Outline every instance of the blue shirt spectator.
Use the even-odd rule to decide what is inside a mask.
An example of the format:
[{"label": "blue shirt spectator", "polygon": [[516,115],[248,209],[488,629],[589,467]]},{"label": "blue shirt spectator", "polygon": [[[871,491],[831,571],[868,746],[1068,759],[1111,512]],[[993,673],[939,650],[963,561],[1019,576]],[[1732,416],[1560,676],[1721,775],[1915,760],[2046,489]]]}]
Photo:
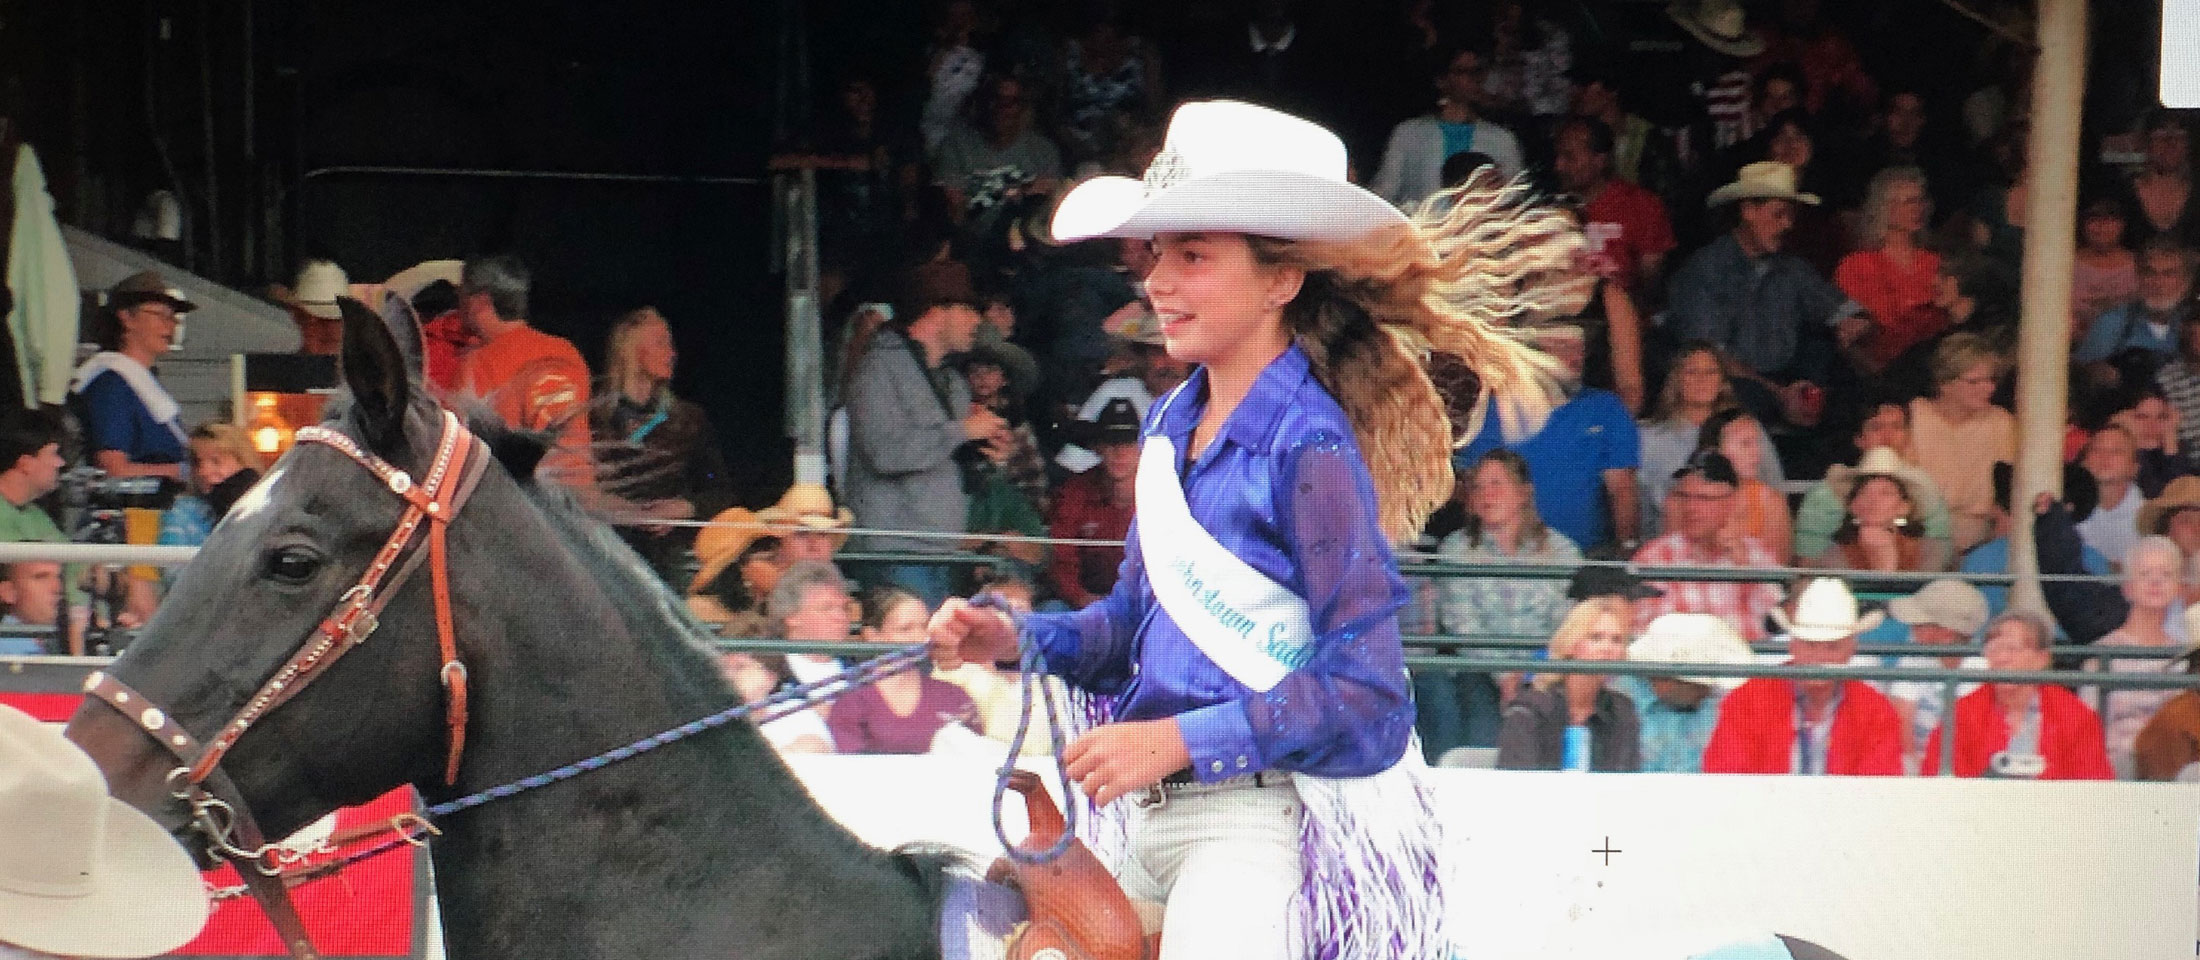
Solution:
[{"label": "blue shirt spectator", "polygon": [[2098,363],[2128,350],[2143,350],[2168,359],[2178,353],[2183,326],[2192,320],[2190,257],[2171,237],[2157,237],[2149,241],[2137,256],[2137,297],[2097,316],[2073,351],[2074,362]]},{"label": "blue shirt spectator", "polygon": [[2101,362],[2128,350],[2139,350],[2161,355],[2165,359],[2177,353],[2182,327],[2191,320],[2192,309],[2188,303],[2178,303],[2165,310],[2152,309],[2144,301],[2134,300],[2108,310],[2095,319],[2072,354],[2073,361],[2084,363]]},{"label": "blue shirt spectator", "polygon": [[[2009,542],[2007,537],[1999,537],[1979,545],[1964,555],[1958,569],[1965,573],[1991,573],[2000,574],[2009,572]],[[2097,576],[2106,576],[2114,572],[2107,558],[2091,546],[2084,546],[2082,550],[2082,565],[2085,573]],[[1999,615],[2007,609],[2008,587],[1991,585],[1980,585],[1980,590],[1987,598],[1990,617]]]},{"label": "blue shirt spectator", "polygon": [[[1608,498],[1620,482],[1631,500],[1640,459],[1640,441],[1635,423],[1617,394],[1597,388],[1583,388],[1552,412],[1542,430],[1524,440],[1504,444],[1498,416],[1493,410],[1480,434],[1454,456],[1455,467],[1463,472],[1492,448],[1503,446],[1520,454],[1528,462],[1535,491],[1536,509],[1544,523],[1586,550],[1614,540],[1613,507]],[[1632,515],[1634,503],[1623,505]]]},{"label": "blue shirt spectator", "polygon": [[1667,329],[1676,340],[1707,340],[1721,345],[1732,358],[1751,370],[1774,379],[1821,379],[1826,361],[1807,356],[1803,344],[1806,329],[1832,326],[1862,310],[1803,258],[1775,251],[1751,257],[1733,233],[1726,234],[1689,257],[1671,279]]},{"label": "blue shirt spectator", "polygon": [[1658,698],[1647,679],[1636,676],[1614,678],[1614,686],[1632,699],[1637,706],[1640,728],[1641,772],[1700,773],[1704,750],[1717,723],[1722,697],[1716,691],[1693,708],[1681,709]]},{"label": "blue shirt spectator", "polygon": [[185,440],[179,422],[157,420],[123,376],[110,370],[91,378],[75,396],[78,414],[82,420],[86,450],[119,450],[132,463],[181,463],[186,455]]}]

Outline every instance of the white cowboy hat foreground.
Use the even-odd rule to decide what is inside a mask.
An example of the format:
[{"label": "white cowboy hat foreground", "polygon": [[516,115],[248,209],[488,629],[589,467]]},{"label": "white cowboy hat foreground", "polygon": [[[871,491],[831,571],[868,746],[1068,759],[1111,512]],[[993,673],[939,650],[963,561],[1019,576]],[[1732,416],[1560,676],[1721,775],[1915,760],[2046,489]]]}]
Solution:
[{"label": "white cowboy hat foreground", "polygon": [[1793,641],[1812,642],[1837,642],[1874,629],[1884,620],[1884,614],[1878,610],[1860,616],[1856,598],[1845,581],[1832,577],[1822,577],[1811,580],[1797,600],[1795,613],[1791,618],[1783,609],[1774,608],[1771,617]]},{"label": "white cowboy hat foreground", "polygon": [[169,953],[194,938],[208,918],[208,901],[198,871],[185,850],[149,817],[109,795],[104,778],[91,759],[57,730],[12,707],[0,706],[0,944],[46,954],[103,958],[137,958]]},{"label": "white cowboy hat foreground", "polygon": [[1797,173],[1794,167],[1777,161],[1761,161],[1744,165],[1738,172],[1736,181],[1719,187],[1708,196],[1705,206],[1714,207],[1744,199],[1784,199],[1815,206],[1820,204],[1821,198],[1814,194],[1799,192],[1797,185]]},{"label": "white cowboy hat foreground", "polygon": [[1158,233],[1185,232],[1243,233],[1292,240],[1351,240],[1379,228],[1407,223],[1405,216],[1385,200],[1347,181],[1347,154],[1342,140],[1321,125],[1268,108],[1234,101],[1201,101],[1182,104],[1173,115],[1161,150],[1140,180],[1119,176],[1094,176],[1068,191],[1055,211],[1051,233],[1062,243],[1102,237],[1149,238]]}]

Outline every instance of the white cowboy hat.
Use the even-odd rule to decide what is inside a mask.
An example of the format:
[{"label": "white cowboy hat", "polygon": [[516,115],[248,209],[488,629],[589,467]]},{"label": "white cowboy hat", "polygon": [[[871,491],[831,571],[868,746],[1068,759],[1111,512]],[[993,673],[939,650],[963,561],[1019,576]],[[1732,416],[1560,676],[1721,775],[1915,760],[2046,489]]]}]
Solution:
[{"label": "white cowboy hat", "polygon": [[1796,170],[1790,165],[1775,161],[1761,161],[1744,165],[1738,172],[1736,181],[1722,186],[1712,192],[1706,200],[1706,207],[1714,207],[1744,199],[1785,199],[1813,206],[1820,204],[1821,200],[1817,195],[1798,191]]},{"label": "white cowboy hat", "polygon": [[1894,449],[1881,446],[1866,451],[1856,466],[1837,465],[1829,469],[1824,482],[1840,503],[1846,504],[1855,487],[1865,479],[1876,476],[1890,477],[1901,483],[1916,515],[1921,518],[1928,512],[1935,512],[1941,504],[1937,486],[1928,474],[1907,462]]},{"label": "white cowboy hat", "polygon": [[1055,210],[1051,233],[1062,243],[1102,237],[1150,238],[1158,233],[1207,231],[1250,234],[1294,240],[1350,240],[1377,229],[1407,223],[1405,216],[1382,198],[1346,181],[1347,153],[1337,135],[1312,122],[1265,107],[1233,101],[1200,101],[1183,104],[1173,114],[1162,149],[1140,179],[1108,175],[1085,180],[1069,191]]},{"label": "white cowboy hat", "polygon": [[1897,620],[1912,627],[1929,625],[1943,627],[1974,638],[1984,629],[1990,618],[1990,606],[1983,593],[1975,586],[1958,579],[1943,579],[1930,582],[1913,594],[1893,599],[1888,604],[1888,612]]},{"label": "white cowboy hat", "polygon": [[1812,642],[1836,642],[1876,628],[1884,619],[1883,612],[1875,611],[1859,616],[1857,600],[1845,581],[1831,576],[1812,579],[1803,590],[1796,604],[1796,611],[1791,619],[1784,609],[1774,608],[1771,613],[1773,619],[1793,641]]},{"label": "white cowboy hat", "polygon": [[345,271],[338,265],[328,260],[314,260],[306,263],[296,276],[289,302],[309,314],[326,319],[341,319],[342,314],[336,302],[339,297],[350,296],[350,283]]},{"label": "white cowboy hat", "polygon": [[1715,51],[1735,57],[1754,57],[1764,50],[1764,40],[1746,25],[1746,13],[1739,0],[1676,0],[1666,8],[1667,15],[1696,38]]},{"label": "white cowboy hat", "polygon": [[12,707],[0,706],[0,943],[41,953],[102,958],[145,957],[170,953],[197,935],[208,915],[208,901],[198,871],[187,852],[151,818],[109,795],[104,779],[91,759],[53,728]]},{"label": "white cowboy hat", "polygon": [[[1753,662],[1753,650],[1727,620],[1716,615],[1697,613],[1667,613],[1654,618],[1629,648],[1628,659],[1643,662],[1746,665]],[[1739,687],[1747,678],[1738,677],[1675,677],[1688,682],[1729,690]]]}]

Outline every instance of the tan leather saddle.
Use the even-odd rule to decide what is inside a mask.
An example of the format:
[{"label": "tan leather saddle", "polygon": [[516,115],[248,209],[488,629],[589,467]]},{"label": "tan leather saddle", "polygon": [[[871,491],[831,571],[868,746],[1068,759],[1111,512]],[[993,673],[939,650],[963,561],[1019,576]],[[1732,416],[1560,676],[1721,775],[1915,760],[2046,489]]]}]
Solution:
[{"label": "tan leather saddle", "polygon": [[[1082,841],[1073,838],[1060,856],[1043,863],[1023,863],[1004,857],[996,860],[987,873],[988,881],[1017,888],[1026,900],[1029,919],[1012,934],[1008,944],[1010,960],[1150,960],[1158,956],[1159,934],[1146,935],[1137,910],[1115,879]],[[1021,770],[1010,773],[1008,786],[1023,796],[1030,830],[1016,849],[1031,855],[1049,850],[1066,831],[1065,819],[1036,774]]]}]

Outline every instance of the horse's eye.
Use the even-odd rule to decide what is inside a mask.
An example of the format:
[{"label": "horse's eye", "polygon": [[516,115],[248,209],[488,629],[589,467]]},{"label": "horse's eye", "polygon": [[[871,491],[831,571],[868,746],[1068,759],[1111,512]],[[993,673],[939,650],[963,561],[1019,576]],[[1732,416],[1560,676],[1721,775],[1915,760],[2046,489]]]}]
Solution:
[{"label": "horse's eye", "polygon": [[279,548],[268,554],[265,560],[263,574],[269,579],[288,584],[301,584],[311,579],[322,564],[321,556],[308,548],[294,546]]}]

